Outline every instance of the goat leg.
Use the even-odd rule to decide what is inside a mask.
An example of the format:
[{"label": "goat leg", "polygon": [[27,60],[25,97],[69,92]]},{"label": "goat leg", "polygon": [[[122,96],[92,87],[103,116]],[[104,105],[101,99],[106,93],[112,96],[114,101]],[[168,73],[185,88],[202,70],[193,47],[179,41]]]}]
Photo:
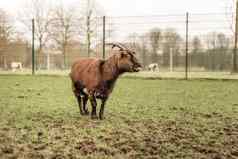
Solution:
[{"label": "goat leg", "polygon": [[84,115],[82,108],[81,101],[81,97],[77,90],[75,86],[76,85],[72,83],[72,91],[73,91],[75,96],[77,99],[80,112],[81,115]]},{"label": "goat leg", "polygon": [[88,116],[89,112],[87,108],[87,106],[88,96],[86,95],[84,96],[83,97],[83,110],[86,116],[87,114]]},{"label": "goat leg", "polygon": [[107,99],[108,98],[104,98],[103,100],[102,98],[102,101],[100,109],[99,116],[100,120],[103,120],[104,118],[104,109]]},{"label": "goat leg", "polygon": [[77,99],[80,112],[81,115],[85,115],[84,114],[82,107],[81,100],[81,96],[77,96]]},{"label": "goat leg", "polygon": [[97,105],[96,99],[94,95],[91,95],[89,96],[92,107],[91,118],[93,119],[97,119],[98,118],[96,113],[96,109]]}]

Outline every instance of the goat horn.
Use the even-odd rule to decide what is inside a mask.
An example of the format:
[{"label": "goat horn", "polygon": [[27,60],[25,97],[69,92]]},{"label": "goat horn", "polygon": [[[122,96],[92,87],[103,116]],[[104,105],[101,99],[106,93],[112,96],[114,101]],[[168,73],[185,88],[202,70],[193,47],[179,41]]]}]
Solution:
[{"label": "goat horn", "polygon": [[117,47],[121,49],[125,49],[126,48],[122,46],[122,45],[114,43],[107,43],[107,45],[112,45],[112,49],[115,47]]},{"label": "goat horn", "polygon": [[120,44],[121,47],[124,47],[124,49],[130,50],[128,47],[121,43],[117,43]]}]

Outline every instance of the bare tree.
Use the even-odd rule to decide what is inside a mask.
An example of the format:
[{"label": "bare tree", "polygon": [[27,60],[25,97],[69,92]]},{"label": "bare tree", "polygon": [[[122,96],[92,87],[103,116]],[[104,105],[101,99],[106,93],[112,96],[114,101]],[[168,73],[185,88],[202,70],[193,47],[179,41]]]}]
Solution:
[{"label": "bare tree", "polygon": [[219,70],[223,70],[228,63],[229,66],[229,62],[226,61],[227,53],[229,49],[229,46],[230,40],[224,33],[212,32],[207,34],[206,42],[207,50],[207,60],[206,64],[208,69],[214,70],[219,69]]},{"label": "bare tree", "polygon": [[167,28],[169,29],[166,29],[163,35],[163,61],[165,66],[167,66],[169,62],[169,56],[171,49],[174,57],[174,62],[175,66],[177,66],[179,61],[178,59],[179,57],[181,43],[183,39],[181,37],[176,31],[176,30],[172,28]]},{"label": "bare tree", "polygon": [[162,33],[160,29],[158,28],[154,28],[150,30],[149,34],[149,38],[152,49],[152,57],[151,55],[152,62],[156,62],[157,64],[158,60],[158,51],[160,44],[160,43],[162,39]]},{"label": "bare tree", "polygon": [[225,1],[227,5],[226,8],[226,13],[228,21],[229,24],[230,22],[230,27],[233,34],[234,42],[234,46],[232,60],[233,58],[232,63],[233,63],[232,72],[238,72],[237,63],[237,40],[238,36],[237,38],[238,26],[238,1],[236,0],[229,0]]},{"label": "bare tree", "polygon": [[146,68],[144,67],[148,64],[147,57],[147,52],[148,52],[146,43],[147,39],[146,35],[142,35],[144,36],[140,36],[140,46],[141,58],[143,67]]},{"label": "bare tree", "polygon": [[206,48],[209,50],[213,50],[213,49],[217,48],[218,44],[217,41],[217,37],[218,33],[216,32],[209,32],[206,36],[206,41],[205,39],[206,44]]},{"label": "bare tree", "polygon": [[217,49],[216,47],[217,53],[218,69],[220,70],[224,70],[227,64],[229,65],[229,61],[226,61],[227,54],[229,49],[230,39],[223,33],[218,33],[217,36]]},{"label": "bare tree", "polygon": [[13,33],[13,27],[10,22],[9,20],[9,16],[7,14],[4,10],[0,9],[0,55],[1,53],[10,41],[11,38]]},{"label": "bare tree", "polygon": [[190,58],[190,62],[191,66],[200,67],[201,69],[204,65],[204,58],[203,54],[204,55],[202,51],[202,44],[201,40],[198,36],[194,36],[191,43],[191,49],[192,47]]},{"label": "bare tree", "polygon": [[[6,53],[7,49],[12,38],[13,33],[14,29],[12,24],[11,23],[9,19],[9,16],[4,10],[0,9],[0,67],[7,68]],[[2,56],[3,55],[5,56]]]},{"label": "bare tree", "polygon": [[85,33],[87,48],[88,56],[92,56],[90,54],[91,46],[92,48],[92,43],[97,37],[97,31],[100,26],[102,26],[102,18],[98,18],[103,15],[104,15],[104,11],[100,5],[94,0],[85,0],[87,4],[85,9],[84,7],[83,11],[82,9],[82,14],[84,18],[83,22],[80,28],[82,33]]},{"label": "bare tree", "polygon": [[197,36],[195,36],[192,40],[192,53],[195,54],[200,52],[202,47],[201,41],[199,37]]},{"label": "bare tree", "polygon": [[225,5],[226,9],[225,7],[226,15],[226,17],[228,21],[229,25],[230,23],[230,28],[233,34],[235,33],[235,24],[234,26],[235,22],[235,15],[236,7],[235,9],[236,5],[236,0],[227,0],[226,2],[225,0],[226,6]]},{"label": "bare tree", "polygon": [[64,62],[64,67],[68,66],[67,65],[66,60],[66,50],[71,40],[73,40],[77,35],[77,27],[76,23],[78,19],[77,19],[74,8],[65,8],[62,4],[57,7],[57,8],[53,10],[53,14],[54,20],[52,21],[51,28],[50,30],[52,39],[56,42],[57,46],[62,53],[63,54]]},{"label": "bare tree", "polygon": [[[24,6],[19,14],[21,15],[21,18],[20,18],[24,25],[31,31],[32,29],[31,19],[34,19],[35,23],[35,31],[36,41],[38,45],[38,55],[41,55],[42,57],[42,52],[43,48],[46,44],[49,39],[49,26],[52,19],[51,18],[51,10],[46,0],[31,0],[26,2],[29,2],[24,4],[26,5]],[[39,62],[39,58],[37,62],[38,64]]]}]

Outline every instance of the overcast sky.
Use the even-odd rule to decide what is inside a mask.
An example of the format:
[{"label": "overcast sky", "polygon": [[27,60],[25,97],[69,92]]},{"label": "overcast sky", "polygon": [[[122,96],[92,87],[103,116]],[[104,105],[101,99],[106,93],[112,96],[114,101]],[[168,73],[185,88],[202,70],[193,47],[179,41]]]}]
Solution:
[{"label": "overcast sky", "polygon": [[[105,10],[107,15],[111,16],[142,15],[146,15],[169,14],[179,14],[187,12],[199,13],[216,12],[225,12],[225,8],[228,4],[228,2],[233,0],[97,0],[97,1]],[[3,8],[8,11],[14,14],[21,7],[24,0],[0,0],[0,8]],[[81,0],[62,0],[64,3],[69,4],[77,5],[77,3]],[[58,0],[48,0],[53,2]]]},{"label": "overcast sky", "polygon": [[[162,29],[169,28],[175,28],[180,34],[184,36],[185,24],[185,12],[196,13],[221,13],[234,12],[231,10],[227,10],[227,7],[230,6],[233,0],[96,0],[99,5],[104,9],[106,16],[115,16],[119,18],[113,21],[118,23],[113,26],[117,38],[121,39],[129,34],[134,33],[140,34],[140,35],[154,27],[158,27]],[[190,22],[196,20],[198,23],[191,23],[189,32],[197,35],[201,34],[205,34],[207,32],[217,31],[218,32],[223,32],[227,34],[232,34],[231,23],[232,25],[231,18],[229,19],[226,14],[220,14],[218,15],[212,15],[208,16],[204,15],[195,17],[191,16]],[[30,0],[0,0],[0,8],[2,8],[8,12],[16,18],[19,10],[21,10],[25,2]],[[87,0],[61,0],[66,6],[73,6],[77,8],[86,7]],[[136,19],[124,18],[120,18],[122,16],[145,16],[144,18]],[[150,15],[177,15],[177,14],[182,16],[178,17],[171,17],[167,16],[159,17],[153,17]],[[53,5],[60,2],[60,0],[48,0]],[[176,21],[181,21],[177,24]],[[136,25],[133,23],[139,23]]]},{"label": "overcast sky", "polygon": [[225,3],[224,2],[226,1],[218,0],[116,0],[118,1],[112,0],[98,0],[105,8],[108,14],[111,15],[115,15],[119,16],[124,15],[145,15],[166,14],[179,14],[187,12],[203,13],[206,12],[224,12]]}]

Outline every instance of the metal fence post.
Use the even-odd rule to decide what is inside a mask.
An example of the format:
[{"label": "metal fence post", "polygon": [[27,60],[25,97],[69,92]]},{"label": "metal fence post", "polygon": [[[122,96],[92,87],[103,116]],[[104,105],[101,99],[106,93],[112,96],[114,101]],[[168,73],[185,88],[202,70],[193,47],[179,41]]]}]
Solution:
[{"label": "metal fence post", "polygon": [[107,17],[103,16],[103,47],[102,45],[103,49],[103,59],[105,59],[105,26],[106,18]]},{"label": "metal fence post", "polygon": [[238,71],[237,68],[237,46],[238,36],[237,38],[238,34],[238,1],[236,1],[236,13],[235,28],[235,37],[234,42],[233,57],[233,67],[232,72],[236,73]]},{"label": "metal fence post", "polygon": [[187,11],[186,16],[186,43],[185,47],[186,47],[185,52],[186,56],[185,54],[185,78],[187,81],[188,77],[188,24],[189,14]]},{"label": "metal fence post", "polygon": [[91,41],[91,34],[90,36],[91,32],[90,34],[91,31],[90,24],[91,26],[90,21],[90,17],[88,14],[87,19],[87,25],[86,23],[87,27],[87,51],[88,57],[90,57],[90,53]]},{"label": "metal fence post", "polygon": [[32,75],[35,75],[35,22],[33,18],[32,21]]}]

